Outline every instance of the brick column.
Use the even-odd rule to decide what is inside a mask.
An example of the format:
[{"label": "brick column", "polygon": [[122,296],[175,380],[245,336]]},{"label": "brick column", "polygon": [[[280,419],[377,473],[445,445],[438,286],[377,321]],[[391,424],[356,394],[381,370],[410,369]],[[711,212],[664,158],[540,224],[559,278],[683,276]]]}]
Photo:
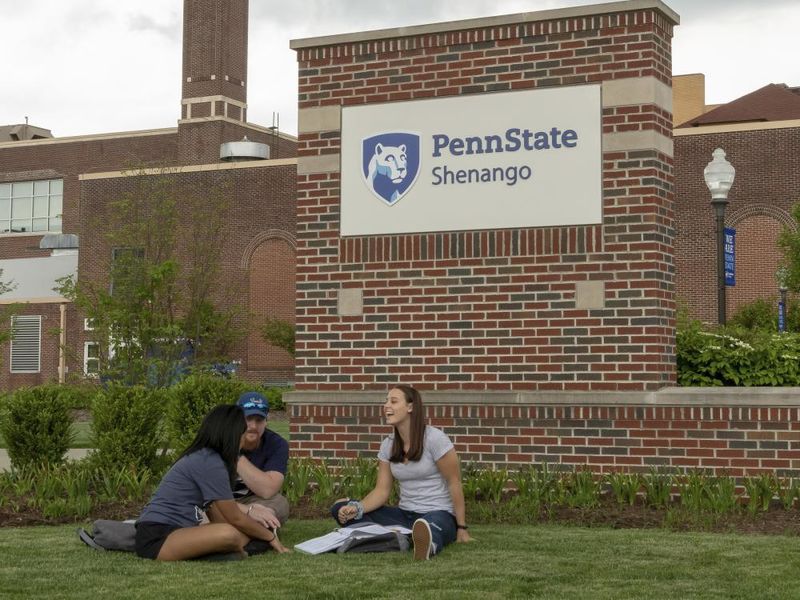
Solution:
[{"label": "brick column", "polygon": [[[489,391],[586,391],[611,393],[655,390],[675,382],[674,343],[671,38],[678,16],[658,0],[634,1],[295,41],[299,65],[298,227],[297,244],[297,386],[304,405],[326,392],[385,391],[392,383],[407,382],[426,390],[478,393]],[[602,223],[590,225],[340,237],[340,184],[341,110],[344,106],[591,84],[602,86]],[[296,405],[294,418],[316,422]]]}]

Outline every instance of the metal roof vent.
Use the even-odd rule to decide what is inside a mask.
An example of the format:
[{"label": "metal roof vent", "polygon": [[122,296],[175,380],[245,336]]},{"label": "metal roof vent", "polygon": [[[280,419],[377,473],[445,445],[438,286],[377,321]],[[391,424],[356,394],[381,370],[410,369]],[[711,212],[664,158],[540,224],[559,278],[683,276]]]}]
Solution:
[{"label": "metal roof vent", "polygon": [[220,147],[220,160],[225,161],[241,161],[264,160],[269,159],[270,155],[270,147],[266,144],[251,141],[245,136],[242,141],[222,143]]},{"label": "metal roof vent", "polygon": [[75,234],[45,234],[40,241],[39,248],[44,249],[58,250],[67,249],[75,249],[79,247],[79,237]]}]

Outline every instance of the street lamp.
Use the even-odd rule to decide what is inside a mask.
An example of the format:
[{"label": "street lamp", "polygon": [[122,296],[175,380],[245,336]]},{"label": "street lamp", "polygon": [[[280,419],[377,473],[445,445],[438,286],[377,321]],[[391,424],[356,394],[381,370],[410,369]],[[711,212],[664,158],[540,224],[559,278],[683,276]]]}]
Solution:
[{"label": "street lamp", "polygon": [[727,197],[735,176],[735,169],[725,158],[726,154],[723,149],[718,148],[713,151],[713,160],[704,168],[704,178],[712,197],[711,203],[715,213],[716,224],[717,272],[718,298],[718,323],[723,326],[726,322],[726,310],[724,260],[724,228],[725,212],[728,201]]}]

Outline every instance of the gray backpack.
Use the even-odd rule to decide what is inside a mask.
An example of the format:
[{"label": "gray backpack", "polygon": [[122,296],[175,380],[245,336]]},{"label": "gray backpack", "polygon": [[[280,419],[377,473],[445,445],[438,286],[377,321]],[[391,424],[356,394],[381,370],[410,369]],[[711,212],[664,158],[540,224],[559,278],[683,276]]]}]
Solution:
[{"label": "gray backpack", "polygon": [[93,533],[90,533],[83,528],[79,528],[77,532],[79,539],[89,547],[102,551],[111,550],[129,552],[135,552],[135,539],[136,529],[133,521],[119,521],[100,519],[93,522]]}]

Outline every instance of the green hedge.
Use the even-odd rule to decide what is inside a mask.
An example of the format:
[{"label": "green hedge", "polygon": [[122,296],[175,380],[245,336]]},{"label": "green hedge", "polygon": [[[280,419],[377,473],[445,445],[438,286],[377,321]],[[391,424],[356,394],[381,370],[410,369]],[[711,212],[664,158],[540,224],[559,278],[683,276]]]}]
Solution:
[{"label": "green hedge", "polygon": [[[776,297],[770,297],[765,299],[758,299],[740,307],[734,315],[729,320],[729,324],[747,329],[777,332],[778,328],[778,301]],[[792,298],[787,301],[785,324],[785,330],[792,332],[800,332],[800,302],[796,299]]]},{"label": "green hedge", "polygon": [[237,379],[227,379],[205,374],[194,374],[169,389],[170,398],[167,409],[165,427],[171,448],[177,451],[182,451],[191,443],[204,416],[216,405],[234,403],[243,392],[255,390],[261,392],[268,400],[272,410],[284,409],[282,397],[285,388],[265,388]]},{"label": "green hedge", "polygon": [[168,396],[164,390],[133,386],[110,385],[97,393],[92,404],[92,426],[91,443],[93,447],[92,458],[99,466],[107,468],[153,469],[158,459],[158,451],[164,447],[164,437],[161,432],[161,424],[165,413]]},{"label": "green hedge", "polygon": [[9,457],[13,466],[19,468],[39,464],[55,465],[63,462],[66,451],[70,448],[74,435],[71,428],[70,395],[63,393],[63,387],[51,384],[32,388],[21,388],[4,397],[0,414],[0,430],[5,440]]},{"label": "green hedge", "polygon": [[102,387],[87,385],[48,385],[24,389],[0,396],[0,429],[13,461],[20,465],[32,462],[58,462],[74,440],[71,428],[73,409],[91,409],[92,415],[90,443],[93,459],[98,465],[111,468],[126,466],[136,468],[152,467],[160,449],[182,450],[191,442],[204,416],[216,405],[235,402],[240,394],[246,391],[259,391],[267,398],[272,410],[284,410],[282,395],[289,388],[263,387],[237,379],[227,379],[208,374],[196,374],[169,388],[154,389],[136,386],[109,385]]},{"label": "green hedge", "polygon": [[734,326],[706,330],[699,322],[695,321],[679,327],[676,340],[677,356],[678,384],[683,386],[800,386],[800,333],[780,333]]}]

